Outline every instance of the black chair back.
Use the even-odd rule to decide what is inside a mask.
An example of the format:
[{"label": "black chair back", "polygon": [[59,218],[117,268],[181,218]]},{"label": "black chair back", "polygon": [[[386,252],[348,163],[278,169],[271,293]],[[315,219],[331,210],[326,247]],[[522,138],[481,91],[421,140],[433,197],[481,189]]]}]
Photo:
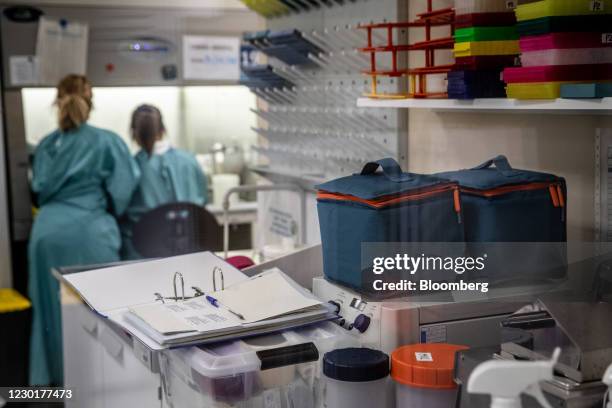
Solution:
[{"label": "black chair back", "polygon": [[166,257],[204,251],[219,251],[222,246],[222,237],[219,233],[220,228],[215,217],[203,207],[190,203],[178,202],[163,205],[149,211],[143,215],[133,228],[133,245],[140,255],[146,258]]}]

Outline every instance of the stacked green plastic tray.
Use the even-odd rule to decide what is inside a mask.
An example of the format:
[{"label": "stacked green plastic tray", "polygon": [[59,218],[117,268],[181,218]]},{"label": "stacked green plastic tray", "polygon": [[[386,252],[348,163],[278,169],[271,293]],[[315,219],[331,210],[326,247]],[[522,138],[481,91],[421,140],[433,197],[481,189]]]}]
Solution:
[{"label": "stacked green plastic tray", "polygon": [[455,31],[455,42],[459,43],[462,42],[491,41],[497,41],[518,40],[519,36],[515,26],[509,27],[469,27],[457,29]]}]

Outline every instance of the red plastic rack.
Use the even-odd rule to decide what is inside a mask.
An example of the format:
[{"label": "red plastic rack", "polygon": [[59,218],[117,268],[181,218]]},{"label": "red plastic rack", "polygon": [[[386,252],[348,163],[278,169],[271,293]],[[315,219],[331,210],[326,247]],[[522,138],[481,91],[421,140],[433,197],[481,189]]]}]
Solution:
[{"label": "red plastic rack", "polygon": [[[454,44],[454,24],[455,14],[454,9],[448,8],[433,10],[433,0],[427,0],[427,12],[418,14],[416,20],[408,22],[393,22],[377,23],[361,25],[357,28],[367,30],[367,47],[360,48],[359,51],[370,54],[370,70],[362,72],[372,78],[371,92],[365,95],[370,98],[385,99],[426,98],[442,98],[447,97],[447,92],[427,92],[427,75],[448,73],[453,65],[436,65],[435,58],[435,50],[452,49]],[[377,80],[379,76],[390,77],[402,77],[407,76],[409,80],[408,92],[395,94],[383,93],[378,93],[377,86]],[[394,44],[393,35],[395,29],[403,29],[417,27],[425,28],[425,41],[410,44]],[[398,68],[398,53],[422,50],[425,54],[425,66],[418,68]],[[377,53],[391,53],[391,70],[377,70]],[[449,37],[432,39],[432,27],[449,26]],[[373,36],[374,30],[386,30],[386,43],[382,45],[374,45]]]}]

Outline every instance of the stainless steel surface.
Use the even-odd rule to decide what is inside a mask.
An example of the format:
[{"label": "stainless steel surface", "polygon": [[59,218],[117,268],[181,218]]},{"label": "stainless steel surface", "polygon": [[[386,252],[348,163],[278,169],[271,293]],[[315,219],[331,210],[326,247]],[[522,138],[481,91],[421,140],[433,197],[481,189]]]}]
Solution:
[{"label": "stainless steel surface", "polygon": [[585,381],[601,379],[605,371],[612,361],[612,304],[604,303],[570,302],[544,302],[546,308],[563,331],[577,348],[580,354],[580,370]]},{"label": "stainless steel surface", "polygon": [[[0,142],[0,287],[4,287],[8,288],[13,287],[11,269],[11,250],[10,223],[8,185],[8,180],[6,172],[7,164],[7,157],[4,143]],[[4,141],[4,129],[3,125],[4,117],[3,113],[4,107],[0,98],[0,141]]]},{"label": "stainless steel surface", "polygon": [[9,177],[9,182],[12,215],[13,241],[24,241],[28,239],[32,221],[32,205],[28,175],[29,165],[29,154],[26,140],[21,90],[13,89],[4,91],[4,98],[6,106],[4,118],[6,122],[6,143]]},{"label": "stainless steel surface", "polygon": [[555,347],[561,347],[562,351],[561,358],[555,369],[568,378],[578,383],[585,383],[593,381],[599,381],[612,361],[612,324],[611,326],[612,305],[607,303],[581,302],[564,302],[545,300],[540,300],[537,305],[549,313],[554,322],[554,326],[543,326],[525,325],[526,329],[534,335],[534,346],[532,350],[510,343],[501,345],[503,351],[520,358],[537,359],[547,358]]}]

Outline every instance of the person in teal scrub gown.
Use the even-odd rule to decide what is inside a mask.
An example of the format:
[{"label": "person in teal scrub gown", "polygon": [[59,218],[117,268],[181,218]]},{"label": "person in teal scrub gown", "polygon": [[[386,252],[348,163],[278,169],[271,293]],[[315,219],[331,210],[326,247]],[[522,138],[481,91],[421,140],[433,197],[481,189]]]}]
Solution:
[{"label": "person in teal scrub gown", "polygon": [[30,385],[63,385],[63,359],[61,317],[58,281],[52,276],[51,269],[64,266],[106,263],[120,260],[121,236],[115,216],[119,216],[126,210],[139,178],[139,170],[126,145],[117,134],[86,124],[92,105],[91,85],[84,76],[70,75],[60,82],[57,93],[58,129],[44,138],[34,152],[32,190],[37,196],[39,210],[33,225],[28,248],[29,266],[29,296],[33,305],[33,320],[30,350]]},{"label": "person in teal scrub gown", "polygon": [[132,137],[141,149],[135,156],[136,161],[140,169],[142,176],[125,216],[121,223],[123,242],[122,255],[124,259],[132,260],[142,258],[132,244],[132,228],[146,212],[164,204],[175,202],[188,202],[203,206],[207,200],[207,180],[197,161],[193,155],[180,149],[173,148],[165,137],[166,130],[161,113],[158,108],[151,105],[141,105],[133,112],[131,126]]}]

